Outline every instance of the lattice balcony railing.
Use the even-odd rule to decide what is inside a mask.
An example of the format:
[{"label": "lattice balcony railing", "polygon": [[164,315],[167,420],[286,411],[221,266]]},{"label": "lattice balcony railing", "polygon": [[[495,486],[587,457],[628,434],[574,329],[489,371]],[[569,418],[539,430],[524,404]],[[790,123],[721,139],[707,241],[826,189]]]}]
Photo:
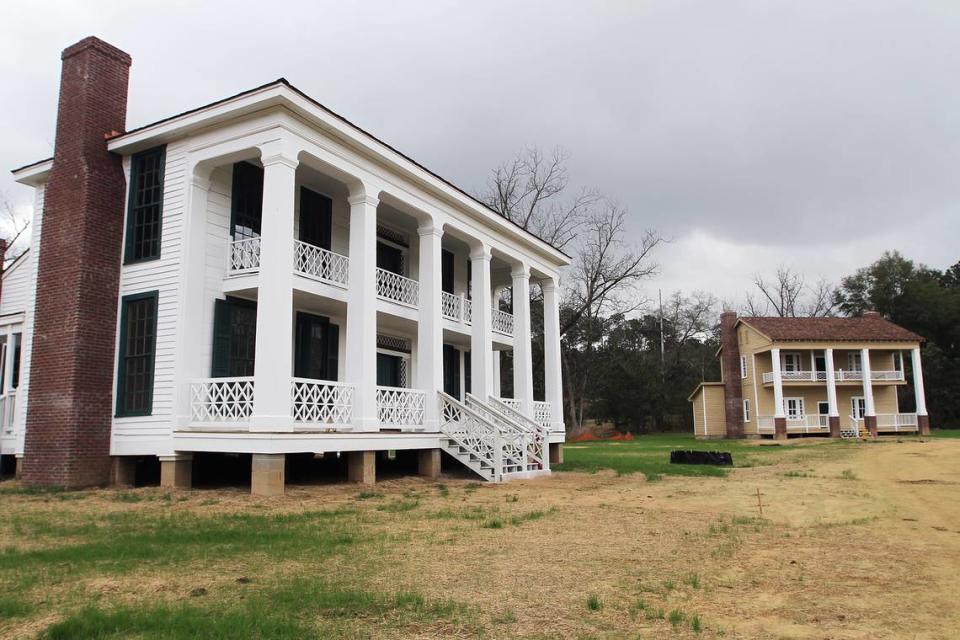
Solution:
[{"label": "lattice balcony railing", "polygon": [[293,378],[292,383],[292,410],[294,422],[319,424],[336,427],[352,427],[354,395],[353,385],[338,382],[301,378]]},{"label": "lattice balcony railing", "polygon": [[461,295],[452,294],[445,291],[441,293],[441,309],[443,317],[455,321],[470,324],[472,319],[472,301]]},{"label": "lattice balcony railing", "polygon": [[381,298],[413,307],[419,307],[419,282],[383,269],[378,268],[376,272],[377,276],[377,295]]},{"label": "lattice balcony railing", "polygon": [[533,406],[533,420],[537,423],[545,427],[549,428],[552,421],[552,407],[549,402],[541,401],[534,401]]},{"label": "lattice balcony railing", "polygon": [[348,283],[349,269],[349,258],[333,252],[298,240],[294,240],[294,272],[337,286],[346,287]]},{"label": "lattice balcony railing", "polygon": [[260,265],[260,257],[261,239],[259,237],[237,240],[232,240],[230,244],[229,263],[229,272],[234,274],[239,273],[250,272],[258,270]]},{"label": "lattice balcony railing", "polygon": [[514,317],[512,314],[493,308],[491,318],[492,330],[499,333],[510,336],[514,335]]},{"label": "lattice balcony railing", "polygon": [[424,422],[425,400],[425,392],[421,390],[395,387],[378,386],[376,390],[376,397],[380,426],[411,427],[422,426]]},{"label": "lattice balcony railing", "polygon": [[502,480],[504,445],[499,428],[471,409],[445,394],[440,394],[441,400],[440,431],[446,435],[492,470],[493,474],[492,480],[497,481]]},{"label": "lattice balcony railing", "polygon": [[521,408],[521,404],[520,400],[511,398],[499,398],[499,403],[500,402],[516,412],[520,413]]},{"label": "lattice balcony railing", "polygon": [[254,385],[252,377],[234,377],[232,378],[213,378],[193,381],[190,385],[191,416],[192,422],[207,423],[224,423],[243,422],[249,419],[253,411]]},{"label": "lattice balcony railing", "polygon": [[[523,436],[522,440],[525,456],[520,458],[519,471],[532,471],[549,469],[547,445],[549,433],[548,428],[542,426],[505,404],[495,397],[489,396],[488,403],[484,403],[467,393],[467,406],[476,411],[489,421],[500,427],[501,433],[520,432]],[[505,473],[510,471],[506,468],[511,460],[509,452],[505,449],[504,457]],[[505,434],[505,446],[508,441]]]}]

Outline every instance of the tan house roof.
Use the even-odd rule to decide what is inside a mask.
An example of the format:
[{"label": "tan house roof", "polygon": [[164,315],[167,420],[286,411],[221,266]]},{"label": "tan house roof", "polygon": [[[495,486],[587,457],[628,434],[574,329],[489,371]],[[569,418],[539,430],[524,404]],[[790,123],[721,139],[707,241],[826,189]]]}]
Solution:
[{"label": "tan house roof", "polygon": [[860,317],[823,317],[809,318],[757,317],[744,317],[739,319],[774,341],[827,341],[848,342],[873,341],[922,342],[923,337],[886,320],[878,313],[872,312]]}]

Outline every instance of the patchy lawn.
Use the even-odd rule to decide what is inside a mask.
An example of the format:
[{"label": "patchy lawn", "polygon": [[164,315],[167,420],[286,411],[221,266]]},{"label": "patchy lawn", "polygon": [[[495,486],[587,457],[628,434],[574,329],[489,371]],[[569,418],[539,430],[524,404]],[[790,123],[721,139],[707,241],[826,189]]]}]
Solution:
[{"label": "patchy lawn", "polygon": [[[613,638],[950,638],[960,623],[960,608],[951,591],[960,562],[959,441],[948,439],[861,444],[802,442],[773,447],[657,436],[629,443],[569,445],[564,466],[592,472],[559,472],[548,478],[492,485],[457,478],[434,483],[415,478],[382,482],[372,490],[345,485],[291,487],[282,499],[256,499],[239,490],[168,491],[157,489],[40,492],[0,483],[0,637],[7,638],[496,638],[528,637]],[[673,447],[731,450],[737,466],[720,476],[683,475],[700,469],[670,468],[664,461]]]}]

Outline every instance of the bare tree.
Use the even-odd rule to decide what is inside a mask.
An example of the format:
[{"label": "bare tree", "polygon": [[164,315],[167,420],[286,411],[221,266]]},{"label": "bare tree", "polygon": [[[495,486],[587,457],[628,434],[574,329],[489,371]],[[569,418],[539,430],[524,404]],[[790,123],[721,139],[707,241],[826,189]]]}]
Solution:
[{"label": "bare tree", "polygon": [[24,212],[18,210],[4,194],[0,194],[0,238],[6,241],[6,250],[3,257],[3,261],[16,259],[26,251],[25,241],[27,232],[30,226],[30,216]]},{"label": "bare tree", "polygon": [[595,190],[582,189],[569,198],[566,193],[569,181],[567,163],[569,157],[562,149],[556,148],[548,158],[539,148],[528,148],[494,170],[488,182],[486,193],[479,196],[482,201],[497,212],[559,249],[563,249],[573,241],[586,220],[590,209],[603,199]]},{"label": "bare tree", "polygon": [[834,300],[834,287],[822,277],[813,284],[807,284],[805,277],[786,266],[781,266],[773,279],[769,280],[758,274],[754,278],[754,284],[758,291],[758,295],[747,292],[745,303],[745,310],[748,315],[755,316],[775,315],[781,317],[820,317],[833,315],[836,307]]}]

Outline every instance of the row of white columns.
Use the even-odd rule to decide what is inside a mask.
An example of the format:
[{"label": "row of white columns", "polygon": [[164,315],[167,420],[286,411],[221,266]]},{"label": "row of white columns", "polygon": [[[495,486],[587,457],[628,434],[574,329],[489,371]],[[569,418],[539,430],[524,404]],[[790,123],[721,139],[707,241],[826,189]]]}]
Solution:
[{"label": "row of white columns", "polygon": [[[293,372],[293,249],[297,150],[281,139],[260,147],[264,174],[260,266],[254,378],[254,399],[251,431],[292,431],[290,377],[277,372]],[[347,290],[346,351],[343,378],[354,387],[354,425],[358,431],[376,431],[379,427],[376,394],[376,235],[378,198],[368,184],[359,186],[348,197],[350,276]],[[424,214],[418,228],[420,265],[419,274],[420,296],[417,335],[417,364],[413,387],[427,392],[425,426],[428,431],[439,425],[436,392],[443,388],[441,285],[441,246],[443,229],[435,220]],[[499,364],[492,352],[490,248],[479,241],[472,243],[473,312],[471,332],[471,374],[473,394],[481,398],[499,394]],[[518,261],[512,272],[514,311],[514,395],[526,415],[533,416],[533,384],[530,316],[530,267]],[[556,283],[546,280],[544,287],[546,345],[546,399],[550,402],[554,421],[562,425],[562,401],[558,305]],[[185,264],[203,265],[206,239],[205,228],[210,170],[196,167],[190,193],[192,214],[185,235]],[[181,293],[182,327],[201,327],[204,291],[203,279],[192,275]],[[198,331],[185,331],[180,369],[183,379],[204,377],[200,357],[204,340]]]},{"label": "row of white columns", "polygon": [[[876,417],[876,412],[872,384],[872,374],[869,349],[863,347],[860,351],[865,417]],[[771,352],[774,393],[774,418],[785,418],[785,408],[783,398],[783,383],[780,352],[780,348],[772,348]],[[918,347],[911,350],[911,357],[915,395],[916,410],[917,416],[927,416],[920,350]],[[834,366],[833,348],[824,349],[826,369],[825,373],[827,386],[828,408],[829,417],[839,417]]]}]

